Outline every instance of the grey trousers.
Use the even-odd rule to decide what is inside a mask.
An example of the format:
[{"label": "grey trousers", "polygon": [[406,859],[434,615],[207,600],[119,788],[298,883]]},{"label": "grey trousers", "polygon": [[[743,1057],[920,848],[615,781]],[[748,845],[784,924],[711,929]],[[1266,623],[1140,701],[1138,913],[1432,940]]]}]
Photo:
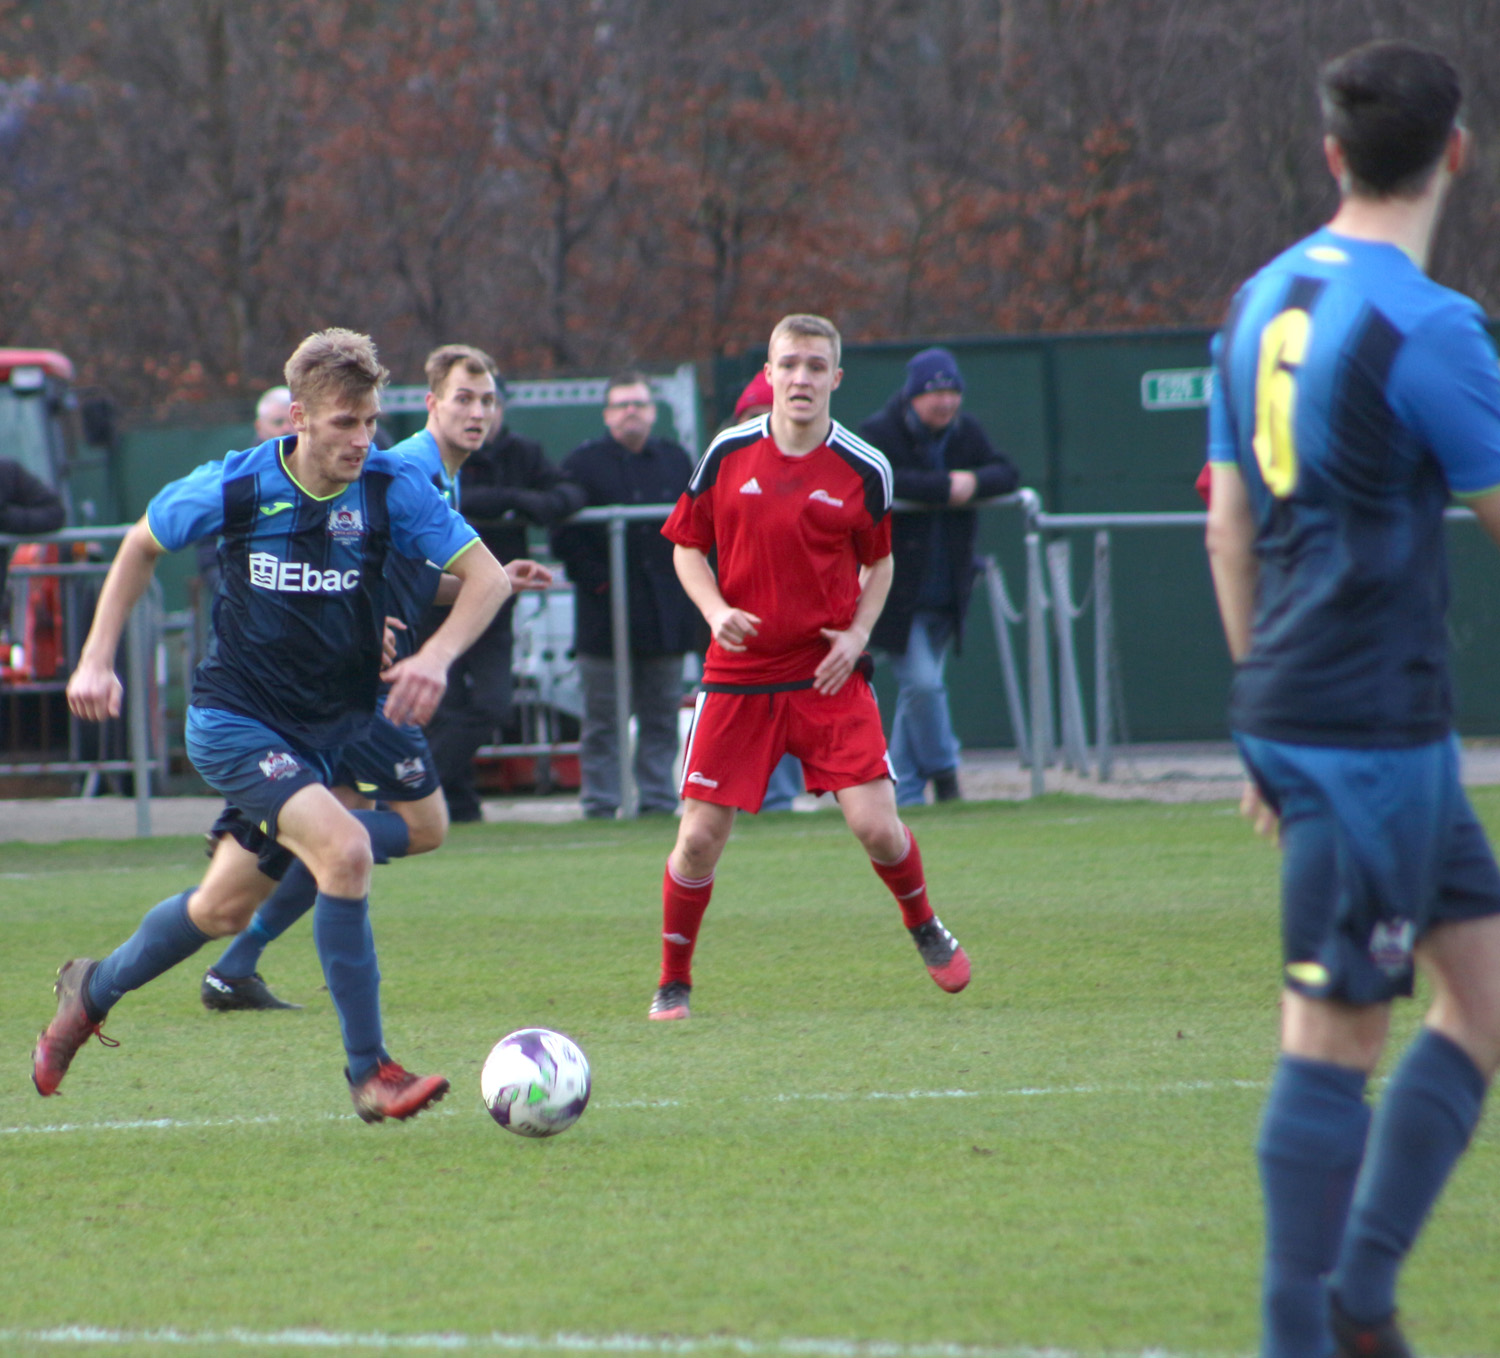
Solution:
[{"label": "grey trousers", "polygon": [[[637,741],[633,765],[640,811],[675,812],[679,800],[672,769],[678,752],[678,715],[682,698],[683,655],[631,657],[632,710],[637,722]],[[619,743],[616,715],[614,659],[579,655],[578,662],[584,709],[581,727],[581,801],[586,816],[606,817],[620,806]]]}]

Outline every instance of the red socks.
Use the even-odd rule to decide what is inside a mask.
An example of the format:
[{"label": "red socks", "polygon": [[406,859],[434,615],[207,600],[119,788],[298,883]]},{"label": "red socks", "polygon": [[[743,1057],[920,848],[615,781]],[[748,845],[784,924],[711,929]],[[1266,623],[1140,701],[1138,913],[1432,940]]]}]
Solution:
[{"label": "red socks", "polygon": [[904,827],[907,838],[907,847],[903,856],[894,863],[886,864],[871,860],[874,869],[896,898],[904,923],[909,929],[918,927],[933,918],[934,912],[928,900],[924,871],[919,848],[909,827]]},{"label": "red socks", "polygon": [[712,873],[702,880],[687,880],[677,875],[668,861],[663,880],[663,958],[660,985],[675,983],[691,985],[691,961],[699,928],[711,896],[714,878]]}]

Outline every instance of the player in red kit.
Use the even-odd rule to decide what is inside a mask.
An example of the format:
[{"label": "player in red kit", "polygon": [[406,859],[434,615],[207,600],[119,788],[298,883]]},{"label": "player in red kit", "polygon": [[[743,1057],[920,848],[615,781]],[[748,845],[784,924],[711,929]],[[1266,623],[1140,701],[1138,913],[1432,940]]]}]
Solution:
[{"label": "player in red kit", "polygon": [[[726,431],[714,441],[662,531],[675,545],[674,564],[685,589],[712,629],[702,688],[683,760],[684,813],[664,877],[663,968],[648,1017],[656,1021],[688,1018],[692,954],[736,810],[758,811],[771,772],[785,752],[800,759],[810,792],[833,791],[847,822],[894,896],[931,976],[944,991],[959,992],[970,980],[968,957],[931,910],[917,842],[898,816],[890,767],[863,651],[890,589],[892,471],[882,454],[831,419],[828,402],[842,378],[839,331],[821,316],[791,315],[772,332],[766,369],[775,399],[770,414]],[[707,558],[717,549],[717,574]]]}]

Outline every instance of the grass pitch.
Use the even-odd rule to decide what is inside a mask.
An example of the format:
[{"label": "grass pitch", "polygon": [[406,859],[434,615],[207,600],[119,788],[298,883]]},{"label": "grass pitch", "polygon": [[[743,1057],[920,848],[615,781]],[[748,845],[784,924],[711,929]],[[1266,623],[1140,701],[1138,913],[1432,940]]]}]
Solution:
[{"label": "grass pitch", "polygon": [[[1225,807],[1047,800],[937,808],[913,815],[937,909],[970,951],[975,980],[956,998],[930,984],[888,896],[835,814],[742,818],[726,854],[698,953],[691,1021],[663,1026],[644,1021],[656,974],[666,824],[458,827],[440,853],[377,870],[373,899],[389,1048],[409,1068],[446,1072],[456,1087],[445,1103],[409,1124],[367,1127],[354,1118],[341,1077],[341,1047],[305,922],[268,951],[262,971],[303,1013],[209,1015],[198,1006],[198,981],[221,944],[121,1003],[106,1029],[123,1045],[82,1051],[58,1099],[40,1101],[28,1082],[30,1043],[54,1010],[49,983],[63,958],[106,951],[127,936],[148,906],[197,879],[204,863],[196,841],[0,847],[0,1134],[0,1352],[678,1352],[913,1357],[948,1347],[1088,1353],[1245,1354],[1255,1348],[1260,1218],[1251,1147],[1276,1041],[1276,857]],[[1425,1356],[1500,1353],[1500,1159],[1491,1120],[1453,1182],[1408,1271],[1402,1299],[1413,1341]],[[592,1059],[594,1100],[578,1127],[553,1141],[527,1142],[495,1127],[479,1103],[478,1067],[500,1035],[534,1023],[568,1032]],[[1492,829],[1500,819],[1500,793],[1475,797]]]}]

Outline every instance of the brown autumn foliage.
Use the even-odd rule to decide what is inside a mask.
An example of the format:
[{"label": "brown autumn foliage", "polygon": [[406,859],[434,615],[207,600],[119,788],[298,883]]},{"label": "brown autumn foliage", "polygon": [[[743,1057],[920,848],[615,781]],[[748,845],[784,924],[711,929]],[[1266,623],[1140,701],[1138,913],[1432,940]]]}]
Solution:
[{"label": "brown autumn foliage", "polygon": [[1446,49],[1464,68],[1480,153],[1440,241],[1434,272],[1494,309],[1500,298],[1500,0],[886,0],[832,0],[821,8],[764,0],[436,0],[419,7],[388,0],[0,0],[0,342],[55,345],[140,413],[243,395],[276,378],[284,354],[307,330],[334,322],[369,329],[399,376],[412,379],[430,345],[458,337],[489,347],[511,372],[593,371],[628,360],[664,365],[754,347],[787,309],[827,311],[853,340],[1212,323],[1240,278],[1328,213],[1333,194],[1320,160],[1313,78],[1320,60],[1366,37],[1404,35]]}]

